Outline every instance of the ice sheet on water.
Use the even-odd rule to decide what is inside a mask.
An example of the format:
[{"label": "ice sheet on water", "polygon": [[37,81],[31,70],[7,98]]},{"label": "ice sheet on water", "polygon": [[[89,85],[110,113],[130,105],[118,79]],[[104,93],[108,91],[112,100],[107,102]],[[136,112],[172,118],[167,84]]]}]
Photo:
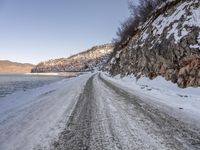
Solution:
[{"label": "ice sheet on water", "polygon": [[53,82],[58,81],[64,78],[65,77],[57,76],[35,76],[31,75],[17,74],[0,74],[0,97],[3,97],[9,94],[11,94],[15,92],[16,91],[27,91],[25,90],[30,89],[40,87],[44,85],[49,84]]}]

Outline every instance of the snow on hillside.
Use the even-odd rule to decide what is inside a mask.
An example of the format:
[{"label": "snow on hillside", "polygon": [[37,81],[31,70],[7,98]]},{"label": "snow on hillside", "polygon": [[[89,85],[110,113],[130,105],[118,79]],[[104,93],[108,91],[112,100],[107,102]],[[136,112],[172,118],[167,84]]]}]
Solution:
[{"label": "snow on hillside", "polygon": [[175,83],[177,83],[179,87],[196,87],[200,86],[200,56],[199,58],[200,50],[200,0],[192,0],[174,1],[169,0],[160,7],[153,12],[151,17],[142,25],[140,27],[136,33],[127,44],[125,47],[119,49],[115,56],[111,59],[109,67],[111,74],[115,75],[120,74],[124,76],[130,74],[136,74],[140,73],[150,78],[154,78],[159,75],[164,77],[166,80],[170,80]]},{"label": "snow on hillside", "polygon": [[[159,36],[163,34],[166,28],[168,28],[168,30],[166,38],[167,38],[168,40],[171,35],[174,37],[176,45],[178,43],[179,43],[182,38],[188,35],[190,31],[187,31],[187,27],[200,27],[200,6],[196,7],[195,8],[195,4],[199,2],[198,0],[193,0],[189,1],[185,1],[185,2],[180,4],[172,14],[168,14],[167,12],[164,14],[159,15],[152,23],[153,29],[152,28],[153,31],[152,32],[154,36]],[[142,47],[144,44],[149,35],[149,32],[148,34],[146,29],[141,36],[140,41],[142,44],[138,45]],[[200,50],[200,41],[199,44],[189,46],[192,48],[199,48]],[[152,18],[151,18],[142,26],[147,27],[145,26],[149,23]],[[184,17],[184,21],[180,24],[180,20],[183,19]],[[165,5],[161,6],[164,7],[164,6]],[[181,29],[180,27],[181,25]]]},{"label": "snow on hillside", "polygon": [[33,74],[34,73],[40,72],[64,72],[83,71],[87,71],[95,69],[93,68],[98,68],[102,66],[108,59],[113,50],[113,45],[111,44],[105,44],[103,45],[95,46],[90,49],[87,50],[69,57],[68,58],[52,59],[48,61],[42,62],[40,63],[32,69]]},{"label": "snow on hillside", "polygon": [[[194,1],[187,1],[183,3],[181,3],[181,5],[177,7],[175,13],[174,11],[172,15],[166,16],[163,14],[158,17],[152,24],[156,29],[154,29],[154,35],[161,35],[166,27],[168,27],[172,25],[172,27],[168,32],[167,39],[173,34],[176,43],[178,43],[184,36],[188,35],[189,32],[187,31],[185,27],[189,26],[190,27],[197,26],[195,27],[200,27],[200,6],[196,7],[194,7],[195,3],[198,3],[198,0]],[[183,20],[185,20],[182,25],[182,27],[181,36],[178,30],[179,22],[182,17],[186,19]],[[188,13],[188,9],[191,14],[189,15],[187,15]],[[193,4],[192,6],[190,5]]]}]

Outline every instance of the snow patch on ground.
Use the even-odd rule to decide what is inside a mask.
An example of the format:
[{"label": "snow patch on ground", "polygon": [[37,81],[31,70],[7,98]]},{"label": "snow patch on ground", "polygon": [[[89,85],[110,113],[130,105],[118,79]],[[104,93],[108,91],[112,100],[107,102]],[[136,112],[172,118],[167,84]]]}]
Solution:
[{"label": "snow patch on ground", "polygon": [[196,44],[194,45],[190,45],[190,48],[199,49],[200,49],[200,45]]},{"label": "snow patch on ground", "polygon": [[167,32],[169,33],[168,34],[166,38],[169,39],[170,35],[179,33],[176,31],[178,30],[176,30],[178,26],[178,22],[174,23],[171,30]]},{"label": "snow patch on ground", "polygon": [[197,39],[197,40],[200,45],[200,32],[199,35]]},{"label": "snow patch on ground", "polygon": [[186,25],[200,27],[200,7],[196,8],[193,8],[192,11],[192,15],[188,17],[187,22],[184,23],[184,25]]},{"label": "snow patch on ground", "polygon": [[149,35],[146,31],[142,34],[141,40],[142,44],[140,46],[142,47],[144,44]]}]

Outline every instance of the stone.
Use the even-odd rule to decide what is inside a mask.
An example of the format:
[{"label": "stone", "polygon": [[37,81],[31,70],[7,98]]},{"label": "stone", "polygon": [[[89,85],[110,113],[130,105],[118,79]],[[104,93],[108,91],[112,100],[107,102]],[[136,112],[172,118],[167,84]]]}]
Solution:
[{"label": "stone", "polygon": [[[176,20],[169,25],[164,28],[162,33],[156,34],[159,30],[153,25],[152,25],[159,15],[152,17],[152,20],[148,20],[150,25],[141,27],[142,30],[137,32],[127,44],[128,45],[123,48],[127,51],[122,50],[120,61],[112,65],[110,70],[111,74],[115,75],[120,74],[124,74],[125,72],[132,73],[136,75],[140,72],[145,75],[152,79],[159,75],[161,75],[166,78],[166,79],[178,84],[178,86],[182,87],[193,86],[200,86],[199,77],[200,79],[200,51],[190,48],[190,44],[195,44],[199,35],[200,27],[195,26],[183,25],[187,19],[188,15],[192,15],[188,12],[193,12],[190,10],[194,9],[193,5],[195,4],[196,7],[200,7],[200,2],[195,3],[195,0],[191,0],[194,2],[189,5],[188,3],[186,14],[182,16],[179,20]],[[188,34],[183,36],[179,41],[176,41],[175,36],[175,32],[168,37],[168,33],[172,28],[175,23],[178,23],[178,31],[181,36],[183,31],[183,30],[187,30],[183,32],[188,32]],[[184,2],[180,0],[180,4],[177,5],[170,5],[167,9],[167,16],[169,16],[176,11],[176,7],[181,6],[179,5]],[[148,35],[144,41],[141,40],[145,31]],[[162,9],[156,13],[164,14],[166,11],[163,12],[161,11],[166,9]],[[190,0],[185,0],[188,2]]]}]

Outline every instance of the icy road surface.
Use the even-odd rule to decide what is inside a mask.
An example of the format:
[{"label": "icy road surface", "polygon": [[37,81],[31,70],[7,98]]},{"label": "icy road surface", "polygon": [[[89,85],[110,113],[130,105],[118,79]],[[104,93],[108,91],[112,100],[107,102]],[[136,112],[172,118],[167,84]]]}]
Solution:
[{"label": "icy road surface", "polygon": [[13,150],[17,149],[21,150],[40,149],[65,150],[152,150],[163,150],[167,149],[171,150],[185,150],[200,149],[200,131],[198,127],[180,120],[166,113],[160,109],[162,107],[156,107],[145,101],[135,93],[131,93],[116,85],[100,74],[87,74],[72,79],[64,80],[61,82],[54,83],[48,86],[39,88],[21,93],[12,94],[4,99],[0,100],[0,150]]}]

